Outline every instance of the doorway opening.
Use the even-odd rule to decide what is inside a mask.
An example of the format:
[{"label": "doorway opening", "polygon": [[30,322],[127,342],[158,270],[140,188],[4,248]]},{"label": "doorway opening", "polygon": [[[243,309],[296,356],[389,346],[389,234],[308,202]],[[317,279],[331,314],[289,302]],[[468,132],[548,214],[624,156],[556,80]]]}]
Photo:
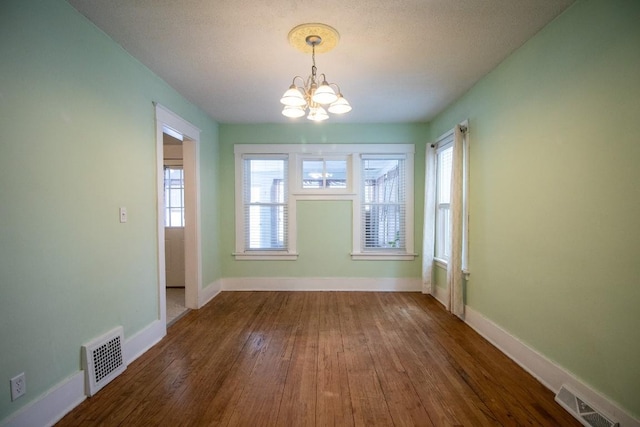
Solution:
[{"label": "doorway opening", "polygon": [[173,321],[187,309],[199,308],[201,281],[200,233],[198,150],[200,130],[159,104],[155,104],[156,112],[157,158],[158,230],[158,314],[165,333],[167,324]]},{"label": "doorway opening", "polygon": [[166,322],[168,327],[188,311],[185,302],[185,243],[184,239],[185,213],[185,189],[182,146],[183,136],[175,133],[163,128],[164,194],[165,259],[166,301]]}]

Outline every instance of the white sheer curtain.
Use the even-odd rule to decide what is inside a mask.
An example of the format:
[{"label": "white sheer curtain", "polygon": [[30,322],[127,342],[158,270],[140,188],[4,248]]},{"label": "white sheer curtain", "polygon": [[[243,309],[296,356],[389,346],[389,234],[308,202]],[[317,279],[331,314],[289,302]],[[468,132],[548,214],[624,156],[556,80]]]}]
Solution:
[{"label": "white sheer curtain", "polygon": [[463,284],[463,268],[462,263],[463,241],[463,222],[464,218],[463,205],[464,150],[465,136],[461,127],[457,125],[454,131],[452,166],[450,210],[451,238],[451,253],[448,261],[447,272],[447,285],[449,296],[448,303],[448,309],[457,316],[464,317]]},{"label": "white sheer curtain", "polygon": [[433,290],[433,284],[432,282],[435,251],[435,227],[436,205],[436,146],[428,143],[426,150],[425,177],[424,225],[423,230],[423,249],[422,272],[422,292],[426,294],[432,294]]}]

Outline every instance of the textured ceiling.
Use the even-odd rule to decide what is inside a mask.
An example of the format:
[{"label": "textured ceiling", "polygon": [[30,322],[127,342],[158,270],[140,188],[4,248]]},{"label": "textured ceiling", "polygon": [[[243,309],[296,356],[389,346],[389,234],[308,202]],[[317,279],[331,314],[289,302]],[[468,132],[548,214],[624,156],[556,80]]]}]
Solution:
[{"label": "textured ceiling", "polygon": [[219,123],[285,123],[293,120],[282,117],[279,99],[295,75],[308,76],[312,58],[288,45],[287,34],[296,25],[309,22],[320,22],[336,28],[340,34],[340,42],[331,52],[316,55],[318,72],[326,74],[329,81],[337,83],[354,110],[343,116],[332,116],[330,122],[417,122],[430,120],[571,4],[574,0],[373,0],[353,2],[334,0],[319,2],[296,0],[188,0],[69,0],[70,4],[189,100],[200,107]]}]

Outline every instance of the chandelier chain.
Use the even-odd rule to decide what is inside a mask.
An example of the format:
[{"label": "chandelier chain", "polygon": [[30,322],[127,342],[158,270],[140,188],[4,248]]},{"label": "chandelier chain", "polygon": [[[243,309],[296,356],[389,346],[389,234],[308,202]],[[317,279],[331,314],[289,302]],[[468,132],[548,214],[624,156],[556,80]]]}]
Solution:
[{"label": "chandelier chain", "polygon": [[315,82],[316,72],[317,70],[315,60],[315,49],[316,43],[314,42],[310,44],[312,44],[312,73],[313,79]]}]

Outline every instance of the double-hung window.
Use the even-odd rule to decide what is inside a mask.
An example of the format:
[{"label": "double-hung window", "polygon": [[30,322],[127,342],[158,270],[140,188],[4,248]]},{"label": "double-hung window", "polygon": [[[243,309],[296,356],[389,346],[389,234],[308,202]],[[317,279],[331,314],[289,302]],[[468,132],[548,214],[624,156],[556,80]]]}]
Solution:
[{"label": "double-hung window", "polygon": [[437,164],[436,168],[437,172],[436,177],[437,182],[436,187],[436,234],[435,238],[436,242],[435,253],[435,257],[447,262],[451,254],[450,241],[450,209],[451,187],[452,162],[453,146],[452,141],[444,141],[444,143],[439,145],[437,149],[436,160]]},{"label": "double-hung window", "polygon": [[275,154],[271,155],[262,154],[260,155],[248,155],[242,156],[241,161],[242,178],[240,184],[242,190],[236,193],[241,195],[242,226],[240,238],[237,242],[238,255],[270,255],[275,256],[287,254],[289,250],[289,211],[288,156]]},{"label": "double-hung window", "polygon": [[414,151],[412,145],[399,144],[382,146],[368,145],[366,151],[359,153],[359,160],[354,174],[358,179],[358,193],[354,201],[354,217],[359,219],[354,225],[354,238],[352,260],[413,260],[416,254],[414,253],[413,216],[414,203],[413,198],[413,159]]},{"label": "double-hung window", "polygon": [[406,199],[405,182],[406,178],[404,157],[398,157],[386,155],[362,155],[361,199],[362,233],[362,247],[364,252],[371,251],[404,251],[406,247]]}]

